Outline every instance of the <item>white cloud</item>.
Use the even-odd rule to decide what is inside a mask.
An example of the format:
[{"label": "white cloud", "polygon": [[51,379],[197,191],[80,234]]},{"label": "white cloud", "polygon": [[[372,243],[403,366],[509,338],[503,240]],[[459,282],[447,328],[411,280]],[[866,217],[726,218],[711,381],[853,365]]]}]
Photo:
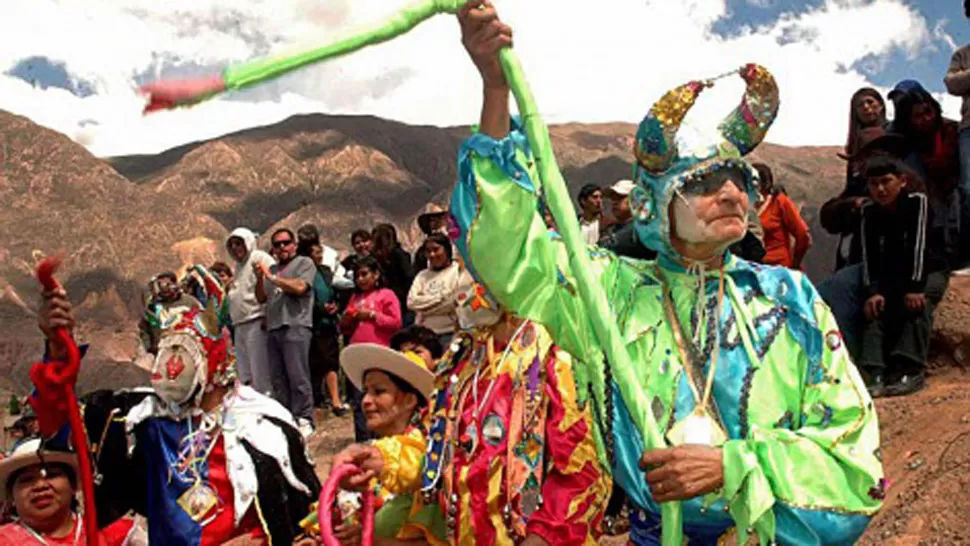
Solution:
[{"label": "white cloud", "polygon": [[[170,74],[174,65],[196,72],[265,54],[321,42],[393,12],[404,0],[171,0],[161,3],[154,0],[32,0],[11,3],[0,23],[0,72],[24,58],[41,55],[65,64],[72,75],[92,85],[97,93],[82,99],[60,89],[37,89],[10,76],[0,76],[0,108],[20,113],[82,141],[96,154],[151,153],[186,142],[280,120],[295,113],[317,112],[376,115],[413,123],[447,125],[475,122],[480,99],[477,76],[460,46],[456,21],[440,16],[404,37],[335,62],[313,67],[227,100],[221,98],[191,109],[141,117],[141,100],[134,91],[136,76]],[[710,27],[728,14],[725,0],[609,0],[592,9],[576,0],[497,0],[501,14],[516,29],[516,48],[547,122],[638,120],[664,90],[690,79],[709,77],[753,60],[771,68],[781,84],[783,106],[769,140],[789,144],[833,144],[843,141],[848,98],[856,88],[867,84],[865,75],[851,68],[859,61],[877,62],[899,49],[913,56],[932,45],[942,29],[928,30],[926,21],[902,0],[828,0],[821,6],[799,14],[788,14],[770,26],[744,29],[731,38],[713,34]],[[741,84],[732,81],[707,92],[691,117],[698,126],[710,126],[740,99]],[[959,101],[947,98],[946,110],[956,113]]]}]

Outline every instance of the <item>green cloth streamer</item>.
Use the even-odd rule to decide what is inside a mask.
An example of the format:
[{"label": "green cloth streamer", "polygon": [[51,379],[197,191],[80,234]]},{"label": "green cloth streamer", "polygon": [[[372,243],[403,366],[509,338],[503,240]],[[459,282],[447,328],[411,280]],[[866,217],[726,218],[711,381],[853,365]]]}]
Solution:
[{"label": "green cloth streamer", "polygon": [[[547,128],[540,117],[534,98],[525,78],[521,65],[510,47],[500,51],[500,62],[516,101],[536,164],[546,201],[567,250],[571,268],[576,279],[579,294],[587,309],[592,309],[591,324],[618,382],[633,381],[624,377],[633,368],[618,328],[607,306],[607,297],[600,284],[593,279],[589,257],[568,191],[552,150],[552,145]],[[662,546],[681,546],[683,538],[681,505],[677,501],[661,504],[662,516]],[[652,413],[647,411],[633,416],[649,447],[664,448],[665,443]]]},{"label": "green cloth streamer", "polygon": [[[623,373],[633,370],[618,328],[611,318],[603,288],[592,278],[590,262],[568,191],[554,156],[547,128],[541,118],[519,62],[510,47],[500,51],[500,61],[523,120],[530,145],[537,163],[544,194],[568,252],[571,266],[576,277],[580,296],[588,309],[595,309],[592,319],[595,333],[618,380],[624,381]],[[328,45],[292,55],[265,59],[230,67],[224,73],[225,89],[240,89],[275,78],[309,65],[348,54],[368,46],[384,42],[406,33],[422,22],[439,13],[457,13],[464,4],[465,0],[427,0],[403,9],[387,21],[373,29]],[[671,502],[662,504],[663,546],[682,546],[682,515],[680,503]],[[648,411],[634,417],[644,436],[648,447],[661,448],[665,443],[652,414]]]},{"label": "green cloth streamer", "polygon": [[227,68],[224,73],[224,77],[226,89],[240,89],[274,78],[315,63],[349,54],[368,46],[378,44],[403,35],[434,15],[444,13],[457,13],[466,2],[462,0],[427,0],[404,8],[382,24],[372,29],[327,45],[310,50],[286,56],[267,58]]}]

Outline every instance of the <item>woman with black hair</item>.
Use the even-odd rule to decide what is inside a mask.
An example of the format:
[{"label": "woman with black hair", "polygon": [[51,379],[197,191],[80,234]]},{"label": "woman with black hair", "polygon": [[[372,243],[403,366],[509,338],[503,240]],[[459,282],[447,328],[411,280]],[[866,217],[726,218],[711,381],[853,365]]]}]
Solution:
[{"label": "woman with black hair", "polygon": [[406,326],[413,324],[413,313],[408,313],[406,306],[407,299],[414,277],[411,257],[401,246],[398,240],[396,230],[392,224],[379,224],[372,229],[373,244],[371,255],[376,258],[383,271],[385,284],[397,297],[401,307],[401,315]]},{"label": "woman with black hair", "polygon": [[79,515],[76,495],[78,491],[78,464],[76,455],[64,446],[54,446],[52,442],[45,443],[38,436],[20,441],[0,463],[0,501],[11,502],[16,515],[14,522],[0,526],[0,546],[31,544],[69,545],[74,546],[112,546],[127,543],[132,526],[132,519],[124,518],[99,531],[99,543],[88,545],[82,519]]},{"label": "woman with black hair", "polygon": [[[857,154],[863,145],[863,132],[868,129],[875,128],[885,129],[888,125],[885,100],[876,89],[869,87],[863,87],[855,92],[850,101],[850,122],[843,158],[847,159]],[[849,176],[853,174],[852,161],[850,161]]]},{"label": "woman with black hair", "polygon": [[415,324],[429,328],[440,336],[442,345],[449,345],[452,336],[457,329],[457,292],[462,268],[453,259],[451,242],[445,234],[435,233],[428,236],[424,243],[425,253],[428,259],[428,268],[420,272],[415,278],[407,298],[407,308],[416,313]]},{"label": "woman with black hair", "polygon": [[957,122],[943,117],[940,103],[915,80],[903,80],[888,95],[895,105],[893,130],[903,137],[906,151],[905,162],[925,183],[933,221],[929,229],[941,233],[947,260],[951,267],[966,258],[961,254],[960,233],[960,199],[957,190],[960,178],[959,127]]},{"label": "woman with black hair", "polygon": [[[380,345],[366,343],[349,346],[340,355],[341,365],[350,382],[364,392],[362,402],[367,428],[375,439],[369,443],[368,449],[376,451],[383,460],[399,460],[413,470],[412,480],[421,472],[420,462],[424,454],[426,431],[421,421],[421,415],[434,388],[435,378],[424,359],[412,352],[399,352]],[[381,472],[373,476],[379,479],[374,487],[379,507],[374,516],[374,528],[375,544],[384,545],[402,543],[395,540],[406,522],[429,520],[437,506],[422,509],[426,514],[412,513],[413,493],[404,489],[398,467],[389,465]],[[335,528],[335,536],[344,544],[359,544],[361,529],[358,515],[351,513]],[[439,528],[439,538],[445,540],[444,528]]]},{"label": "woman with black hair", "polygon": [[400,304],[394,292],[385,286],[383,271],[375,258],[369,255],[359,261],[355,272],[356,292],[351,298],[346,308],[341,321],[341,328],[349,337],[349,344],[364,343],[375,343],[389,347],[391,337],[401,326]]},{"label": "woman with black hair", "polygon": [[850,101],[850,121],[844,153],[837,154],[847,162],[845,185],[841,193],[825,202],[820,211],[820,223],[825,230],[840,237],[836,252],[835,272],[849,265],[856,264],[861,260],[861,246],[858,236],[861,205],[867,195],[867,187],[860,173],[860,167],[878,139],[885,140],[887,125],[885,101],[878,91],[872,88],[864,87],[855,92]]},{"label": "woman with black hair", "polygon": [[343,267],[352,275],[358,261],[362,258],[371,254],[373,239],[370,231],[363,229],[357,229],[351,235],[351,245],[354,252],[346,257],[342,262]]},{"label": "woman with black hair", "polygon": [[765,253],[761,263],[781,266],[793,269],[800,269],[802,260],[812,243],[808,228],[794,202],[774,184],[773,172],[765,163],[754,163],[753,166],[759,174],[759,188],[760,200],[757,206],[759,217],[763,228]]}]

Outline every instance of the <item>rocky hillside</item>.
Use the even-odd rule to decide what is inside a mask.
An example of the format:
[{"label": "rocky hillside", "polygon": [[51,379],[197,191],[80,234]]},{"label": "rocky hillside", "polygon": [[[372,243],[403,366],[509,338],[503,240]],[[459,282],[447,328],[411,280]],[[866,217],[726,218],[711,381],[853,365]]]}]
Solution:
[{"label": "rocky hillside", "polygon": [[[61,276],[73,300],[78,303],[81,336],[95,341],[90,360],[115,366],[98,378],[105,384],[142,378],[128,366],[137,348],[134,333],[142,289],[152,274],[198,261],[207,263],[223,257],[222,243],[229,229],[244,225],[264,234],[277,227],[316,222],[330,245],[346,249],[351,230],[387,221],[399,225],[406,247],[417,241],[416,216],[432,202],[446,203],[456,176],[455,154],[468,129],[412,126],[376,118],[315,115],[297,116],[280,123],[176,148],[157,155],[98,159],[65,136],[36,125],[22,117],[0,111],[0,253],[0,324],[9,335],[0,339],[0,388],[25,389],[25,365],[36,355],[39,344],[32,311],[37,305],[36,285],[29,272],[41,256],[61,252],[69,261]],[[573,192],[586,182],[606,184],[630,175],[629,153],[634,126],[627,124],[566,124],[551,129],[557,156]],[[813,223],[819,203],[839,189],[843,167],[832,148],[791,148],[767,145],[759,151],[759,158],[776,167],[778,179],[803,206],[806,218]],[[816,229],[816,249],[808,262],[813,278],[825,275],[833,252],[829,238]]]}]

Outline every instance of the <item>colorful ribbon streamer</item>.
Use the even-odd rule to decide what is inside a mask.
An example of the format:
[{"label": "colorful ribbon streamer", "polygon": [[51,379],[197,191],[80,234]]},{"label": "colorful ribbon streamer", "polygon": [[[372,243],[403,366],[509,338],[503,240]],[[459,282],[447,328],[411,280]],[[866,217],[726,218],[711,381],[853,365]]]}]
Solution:
[{"label": "colorful ribbon streamer", "polygon": [[[619,372],[618,377],[633,370],[618,327],[612,320],[603,288],[593,278],[590,261],[566,185],[554,156],[548,130],[541,118],[520,64],[511,47],[500,51],[500,61],[523,120],[529,143],[537,164],[540,179],[549,208],[555,220],[568,253],[571,268],[577,281],[579,295],[588,309],[592,310],[591,321],[597,339],[613,369]],[[348,54],[368,46],[390,40],[407,32],[436,14],[458,12],[466,0],[427,0],[402,10],[383,24],[374,29],[325,46],[289,56],[259,60],[228,68],[221,79],[199,80],[156,84],[145,88],[150,98],[146,111],[198,103],[228,89],[240,89],[266,81],[309,65]],[[682,546],[682,515],[680,502],[670,502],[662,504],[663,546]],[[644,434],[647,448],[663,448],[666,444],[651,412],[646,411],[633,417]]]}]

